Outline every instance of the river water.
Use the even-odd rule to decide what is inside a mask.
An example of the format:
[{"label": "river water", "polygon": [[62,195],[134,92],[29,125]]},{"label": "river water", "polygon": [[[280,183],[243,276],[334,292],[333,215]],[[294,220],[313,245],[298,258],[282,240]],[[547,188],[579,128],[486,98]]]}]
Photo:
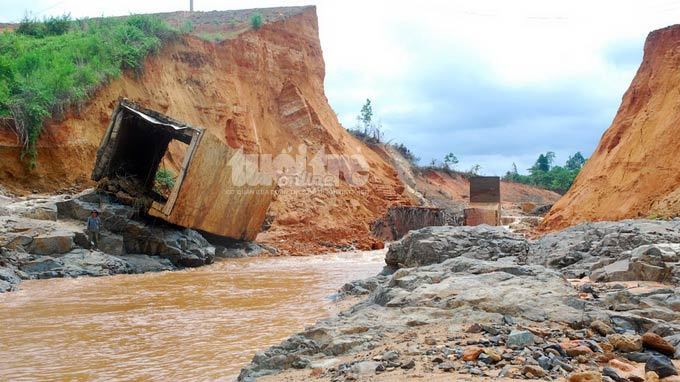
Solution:
[{"label": "river water", "polygon": [[23,282],[18,292],[0,294],[0,381],[71,381],[152,380],[175,381],[234,380],[242,366],[251,360],[256,351],[278,343],[283,339],[335,311],[338,305],[328,298],[345,282],[376,274],[383,265],[384,251],[373,251],[302,257],[259,258],[224,260],[205,267],[180,271],[94,278],[36,280]]}]

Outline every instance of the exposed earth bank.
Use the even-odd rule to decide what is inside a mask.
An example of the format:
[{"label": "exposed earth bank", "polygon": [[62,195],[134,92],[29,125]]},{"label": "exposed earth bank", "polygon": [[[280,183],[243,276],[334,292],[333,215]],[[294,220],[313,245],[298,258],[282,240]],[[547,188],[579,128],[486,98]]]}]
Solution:
[{"label": "exposed earth bank", "polygon": [[[383,247],[382,241],[370,235],[370,224],[383,216],[391,205],[416,205],[426,201],[420,195],[444,207],[465,205],[466,181],[460,177],[434,173],[404,180],[402,168],[382,146],[370,146],[352,136],[341,126],[324,93],[325,65],[318,33],[318,23],[315,7],[288,7],[218,12],[181,12],[159,15],[175,27],[190,21],[194,31],[165,44],[157,53],[146,58],[142,73],[127,72],[98,89],[88,101],[47,122],[38,143],[38,161],[36,169],[30,170],[19,160],[21,149],[7,119],[0,120],[0,182],[5,190],[17,195],[40,193],[74,193],[94,185],[90,179],[96,152],[110,119],[112,110],[119,97],[125,97],[144,106],[196,127],[205,128],[230,147],[242,147],[246,153],[276,156],[285,153],[296,156],[304,146],[310,159],[318,152],[349,157],[358,155],[366,160],[368,181],[362,187],[351,187],[342,179],[334,188],[290,187],[278,190],[267,214],[266,229],[257,240],[275,246],[283,253],[292,254],[324,253],[355,248],[366,249]],[[510,199],[531,201],[537,198],[540,204],[553,204],[557,194],[524,186],[509,185],[507,194]],[[182,152],[177,145],[170,148],[169,167],[180,165]],[[254,12],[261,12],[265,24],[258,30],[251,29],[249,21]]]},{"label": "exposed earth bank", "polygon": [[240,380],[333,380],[446,380],[456,379],[495,380],[531,379],[583,381],[677,381],[680,340],[680,220],[667,221],[630,220],[616,223],[606,222],[585,224],[532,241],[501,228],[481,227],[431,227],[412,232],[391,246],[386,256],[386,267],[380,275],[345,285],[341,291],[348,298],[358,298],[359,302],[337,316],[320,322],[254,357],[252,363],[242,370]]},{"label": "exposed earth bank", "polygon": [[680,75],[677,69],[677,62],[680,58],[680,24],[650,32],[645,43],[643,61],[626,93],[611,125],[603,135],[595,151],[588,160],[569,191],[554,207],[546,217],[542,229],[555,230],[585,221],[614,220],[629,218],[675,217],[680,214],[680,163],[677,159],[680,137],[676,129],[680,121],[680,113],[676,105],[677,92],[680,87]]}]

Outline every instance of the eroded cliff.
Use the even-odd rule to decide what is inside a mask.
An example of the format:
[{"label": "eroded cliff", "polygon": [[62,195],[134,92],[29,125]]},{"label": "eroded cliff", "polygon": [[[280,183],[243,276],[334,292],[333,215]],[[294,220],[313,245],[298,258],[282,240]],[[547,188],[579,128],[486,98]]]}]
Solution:
[{"label": "eroded cliff", "polygon": [[680,145],[678,96],[680,89],[680,24],[651,32],[645,43],[643,61],[629,88],[624,95],[621,105],[610,127],[603,135],[597,148],[580,173],[568,193],[556,203],[544,221],[543,229],[554,230],[586,221],[609,220],[645,217],[671,217],[680,214],[680,163],[677,158]]},{"label": "eroded cliff", "polygon": [[159,53],[147,58],[142,76],[128,73],[101,88],[87,104],[71,112],[62,120],[49,123],[38,143],[39,158],[36,170],[29,170],[18,159],[20,150],[10,129],[0,128],[0,181],[10,192],[55,192],[65,188],[80,188],[92,185],[89,179],[97,148],[108,123],[113,105],[119,97],[125,97],[192,125],[206,128],[231,147],[242,147],[246,153],[278,155],[283,152],[293,152],[304,144],[311,155],[323,149],[325,153],[348,156],[361,155],[368,166],[368,183],[360,187],[349,186],[343,178],[337,187],[312,190],[304,188],[278,193],[269,211],[270,228],[258,238],[290,253],[308,253],[352,245],[363,249],[379,245],[369,234],[369,223],[381,214],[393,203],[410,203],[393,167],[377,154],[352,136],[340,125],[324,94],[324,63],[319,39],[315,7],[303,7],[265,24],[258,30],[251,29],[231,31],[228,40],[214,42],[188,35],[164,46]]}]

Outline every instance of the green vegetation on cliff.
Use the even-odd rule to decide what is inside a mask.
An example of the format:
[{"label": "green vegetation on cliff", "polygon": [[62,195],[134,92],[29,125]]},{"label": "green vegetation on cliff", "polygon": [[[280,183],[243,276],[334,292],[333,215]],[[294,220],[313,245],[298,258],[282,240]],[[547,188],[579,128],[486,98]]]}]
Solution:
[{"label": "green vegetation on cliff", "polygon": [[68,15],[40,21],[26,17],[15,31],[0,32],[0,117],[12,119],[29,164],[34,167],[37,155],[36,143],[46,119],[63,115],[67,108],[86,100],[99,86],[120,75],[122,70],[131,69],[140,72],[145,58],[148,54],[157,51],[164,40],[173,38],[178,34],[161,20],[152,16],[137,15],[121,18],[98,18],[72,21]]}]

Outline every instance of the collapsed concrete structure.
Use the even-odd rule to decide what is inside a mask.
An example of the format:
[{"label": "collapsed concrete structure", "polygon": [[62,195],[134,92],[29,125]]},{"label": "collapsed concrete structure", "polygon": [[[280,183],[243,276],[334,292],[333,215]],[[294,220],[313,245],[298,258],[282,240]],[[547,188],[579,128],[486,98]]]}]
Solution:
[{"label": "collapsed concrete structure", "polygon": [[[150,199],[151,203],[140,203],[147,214],[177,225],[239,240],[253,240],[260,230],[272,198],[273,184],[252,182],[245,178],[252,175],[245,171],[233,171],[239,168],[245,168],[245,157],[237,150],[229,147],[214,135],[200,128],[190,126],[162,114],[142,107],[126,99],[120,99],[113,111],[110,123],[100,145],[91,179],[101,182],[116,179],[132,180],[125,183],[134,185],[138,190],[124,190],[134,194],[141,194]],[[176,177],[166,195],[157,192],[154,188],[159,167],[171,144],[183,145],[184,156]]]},{"label": "collapsed concrete structure", "polygon": [[497,226],[501,224],[501,207],[500,178],[493,176],[478,176],[469,178],[470,188],[470,206],[464,210],[465,225],[470,226],[485,224],[493,226]]}]

